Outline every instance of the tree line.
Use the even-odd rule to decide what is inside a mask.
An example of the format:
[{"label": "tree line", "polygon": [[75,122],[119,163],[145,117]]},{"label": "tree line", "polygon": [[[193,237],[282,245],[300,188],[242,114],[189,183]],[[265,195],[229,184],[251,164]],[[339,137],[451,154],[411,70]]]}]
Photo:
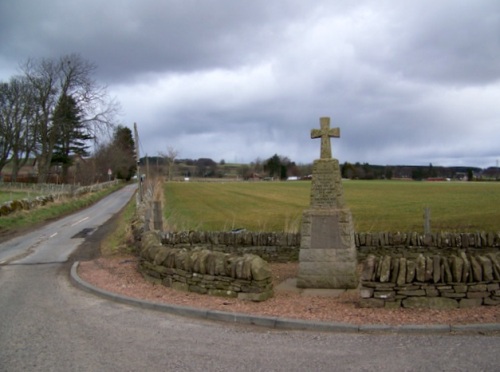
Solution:
[{"label": "tree line", "polygon": [[[168,175],[168,180],[177,177],[229,178],[239,177],[245,180],[254,179],[284,180],[292,177],[296,179],[311,179],[313,164],[297,164],[286,156],[276,154],[264,160],[259,158],[247,164],[228,164],[223,160],[217,162],[209,158],[191,159],[177,159],[178,151],[169,146],[167,153],[159,153],[159,157],[142,158],[142,164],[149,163],[156,173],[163,175]],[[351,163],[346,161],[340,165],[341,176],[345,179],[353,179],[368,180],[381,179],[438,180],[453,179],[470,180],[485,179],[487,172],[475,167],[446,167],[430,165],[426,166],[388,165],[374,165],[367,163]],[[490,179],[499,178],[500,171],[492,169]]]},{"label": "tree line", "polygon": [[[29,59],[20,65],[21,74],[11,77],[9,81],[0,83],[0,174],[8,164],[10,181],[16,181],[23,166],[32,165],[32,179],[39,183],[50,182],[52,176],[57,175],[59,182],[70,182],[69,170],[72,165],[78,167],[73,172],[73,181],[88,183],[104,180],[107,175],[107,169],[115,168],[114,175],[124,178],[131,178],[131,169],[135,169],[135,155],[133,138],[130,129],[117,124],[116,115],[120,109],[118,103],[109,97],[106,88],[94,80],[93,75],[97,66],[76,54],[70,54],[54,59]],[[91,164],[85,161],[94,152]]]},{"label": "tree line", "polygon": [[167,177],[167,179],[196,177],[205,178],[240,178],[245,180],[252,179],[272,179],[277,180],[292,177],[301,178],[302,175],[310,175],[311,171],[312,165],[305,165],[297,164],[285,156],[275,154],[267,159],[263,160],[259,158],[248,164],[233,164],[227,163],[223,159],[217,162],[210,158],[188,159],[190,158],[177,158],[179,151],[169,146],[167,152],[159,152],[158,156],[142,158],[140,163],[153,173]]}]

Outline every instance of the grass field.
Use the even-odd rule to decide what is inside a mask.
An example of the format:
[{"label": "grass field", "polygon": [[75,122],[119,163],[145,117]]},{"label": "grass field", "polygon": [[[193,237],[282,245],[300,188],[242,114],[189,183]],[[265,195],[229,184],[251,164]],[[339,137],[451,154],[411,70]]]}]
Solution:
[{"label": "grass field", "polygon": [[32,198],[38,195],[38,193],[31,192],[11,191],[0,191],[0,204],[1,204],[8,201],[17,200],[25,198]]},{"label": "grass field", "polygon": [[[390,181],[343,181],[344,198],[352,212],[356,231],[423,231],[423,214],[426,207],[431,208],[431,225],[432,231],[466,232],[471,231],[500,231],[500,183],[458,182],[412,182]],[[266,182],[246,183],[242,182],[222,183],[187,182],[185,183],[166,183],[164,215],[169,228],[175,230],[196,230],[225,231],[237,228],[243,228],[253,231],[299,231],[302,211],[309,207],[310,191],[310,182]]]}]

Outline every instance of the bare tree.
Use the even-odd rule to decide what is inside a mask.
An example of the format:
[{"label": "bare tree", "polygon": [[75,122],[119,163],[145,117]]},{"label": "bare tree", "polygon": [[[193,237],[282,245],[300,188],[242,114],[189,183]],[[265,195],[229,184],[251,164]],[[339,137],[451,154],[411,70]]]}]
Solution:
[{"label": "bare tree", "polygon": [[0,138],[0,172],[8,161],[12,163],[11,180],[15,182],[19,170],[28,160],[35,147],[36,133],[36,129],[33,124],[34,112],[34,108],[32,87],[26,79],[22,77],[13,77],[9,82],[0,84],[0,128],[2,135]]},{"label": "bare tree", "polygon": [[159,156],[163,157],[165,160],[167,164],[167,177],[168,181],[173,179],[173,173],[175,164],[175,160],[177,157],[179,153],[176,149],[171,146],[167,146],[167,151],[166,153],[158,152]]},{"label": "bare tree", "polygon": [[36,109],[35,121],[37,132],[37,146],[36,150],[39,175],[38,182],[42,183],[47,181],[49,174],[54,147],[58,137],[64,129],[58,122],[53,120],[53,114],[60,97],[65,95],[74,97],[82,116],[81,121],[84,125],[88,135],[96,139],[100,131],[106,131],[113,127],[114,116],[118,109],[116,102],[108,99],[105,87],[99,85],[91,78],[96,66],[73,53],[62,57],[58,60],[45,59],[39,60],[28,60],[22,67],[24,74],[33,87]]}]

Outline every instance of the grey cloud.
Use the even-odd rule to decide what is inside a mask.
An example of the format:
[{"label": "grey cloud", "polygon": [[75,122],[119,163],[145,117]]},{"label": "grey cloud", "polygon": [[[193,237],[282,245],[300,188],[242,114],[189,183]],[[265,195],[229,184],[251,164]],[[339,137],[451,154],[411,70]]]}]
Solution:
[{"label": "grey cloud", "polygon": [[247,2],[228,0],[184,1],[55,1],[18,0],[0,2],[0,74],[29,57],[56,57],[74,51],[98,65],[98,78],[109,85],[111,95],[117,95],[125,112],[123,119],[128,125],[138,122],[145,153],[154,154],[170,145],[181,146],[181,156],[222,158],[231,157],[249,161],[279,153],[299,162],[311,161],[318,156],[319,144],[309,138],[309,130],[319,126],[319,116],[332,116],[332,125],[341,127],[342,138],[334,141],[334,154],[342,160],[387,164],[404,163],[456,163],[468,161],[481,166],[494,165],[494,158],[500,158],[495,140],[500,110],[495,103],[500,97],[500,6],[497,0],[388,1],[308,2],[296,0],[275,2],[262,0]]}]

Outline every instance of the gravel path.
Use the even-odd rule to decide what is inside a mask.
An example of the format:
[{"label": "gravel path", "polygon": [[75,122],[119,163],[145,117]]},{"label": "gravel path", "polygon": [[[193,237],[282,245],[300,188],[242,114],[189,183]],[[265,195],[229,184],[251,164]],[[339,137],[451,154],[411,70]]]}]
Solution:
[{"label": "gravel path", "polygon": [[[288,291],[275,291],[275,297],[260,303],[182,292],[147,282],[136,269],[138,259],[134,256],[113,256],[96,258],[86,261],[80,262],[78,273],[81,278],[99,288],[131,297],[157,302],[231,312],[297,319],[337,322],[356,324],[384,324],[391,325],[414,324],[443,324],[452,325],[482,323],[500,323],[500,307],[480,307],[469,309],[435,310],[427,309],[372,309],[360,308],[358,304],[358,295],[355,291],[347,292],[336,298],[330,297],[308,296]],[[286,264],[271,264],[275,288],[280,283],[291,278],[297,278],[298,263],[288,263]]]}]

